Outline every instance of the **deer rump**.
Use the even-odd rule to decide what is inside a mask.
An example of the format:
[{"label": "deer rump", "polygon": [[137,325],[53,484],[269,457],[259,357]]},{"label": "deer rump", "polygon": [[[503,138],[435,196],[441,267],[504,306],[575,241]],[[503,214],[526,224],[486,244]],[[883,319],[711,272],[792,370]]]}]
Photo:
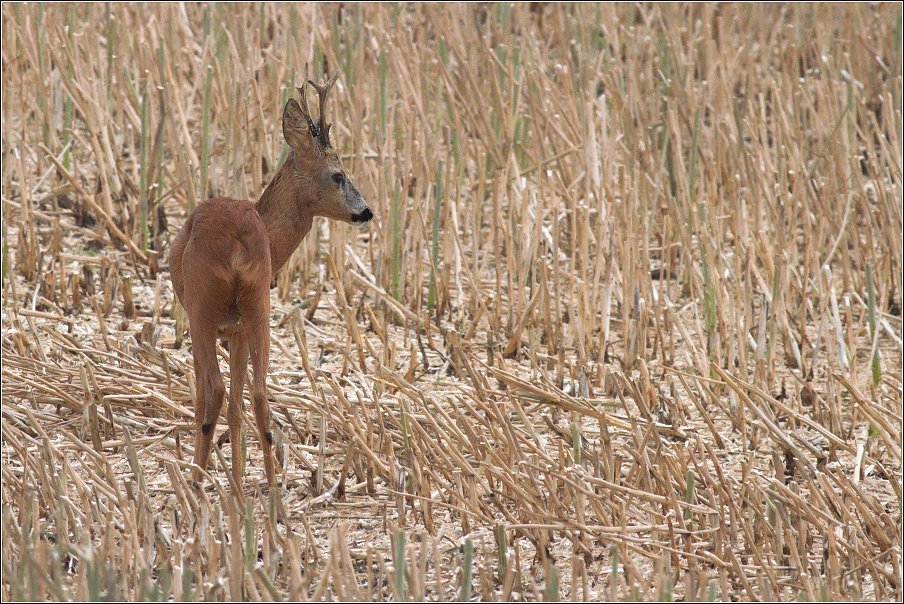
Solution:
[{"label": "deer rump", "polygon": [[[269,242],[265,225],[251,201],[223,198],[214,198],[200,204],[190,216],[173,242],[170,258],[171,277],[176,295],[190,316],[218,329],[220,337],[230,338],[235,329],[243,327],[258,327],[262,320],[266,326],[269,320],[269,286],[271,274]],[[185,282],[192,283],[191,287],[185,288]]]}]

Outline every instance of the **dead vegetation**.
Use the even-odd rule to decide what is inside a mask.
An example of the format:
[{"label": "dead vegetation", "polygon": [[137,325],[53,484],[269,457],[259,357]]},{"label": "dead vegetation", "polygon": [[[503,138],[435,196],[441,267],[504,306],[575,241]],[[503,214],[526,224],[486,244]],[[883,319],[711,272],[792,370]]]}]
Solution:
[{"label": "dead vegetation", "polygon": [[[2,594],[4,599],[582,600],[902,600],[901,516],[902,14],[900,5],[536,5],[3,5],[2,208]],[[333,95],[333,129],[344,163],[377,216],[363,231],[321,220],[280,275],[272,294],[271,406],[282,471],[279,498],[267,493],[257,437],[247,437],[244,510],[229,495],[230,448],[219,442],[204,490],[190,485],[193,371],[167,272],[169,241],[194,205],[214,194],[256,199],[285,155],[278,116],[308,63],[314,77],[341,70]]]}]

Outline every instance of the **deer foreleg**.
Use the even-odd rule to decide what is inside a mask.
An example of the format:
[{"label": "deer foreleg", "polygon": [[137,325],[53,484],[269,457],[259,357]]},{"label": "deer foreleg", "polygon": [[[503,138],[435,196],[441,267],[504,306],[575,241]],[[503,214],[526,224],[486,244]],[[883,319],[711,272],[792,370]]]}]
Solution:
[{"label": "deer foreleg", "polygon": [[241,429],[243,410],[243,396],[248,360],[248,342],[243,330],[238,328],[230,340],[230,372],[231,378],[227,418],[232,446],[232,471],[240,500],[243,499],[243,466]]}]

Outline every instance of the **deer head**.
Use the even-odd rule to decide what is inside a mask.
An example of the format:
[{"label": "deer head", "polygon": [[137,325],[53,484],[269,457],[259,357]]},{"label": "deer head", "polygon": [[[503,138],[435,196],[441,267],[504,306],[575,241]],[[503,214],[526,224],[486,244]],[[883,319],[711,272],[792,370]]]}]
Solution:
[{"label": "deer head", "polygon": [[[373,218],[372,212],[344,170],[338,154],[331,144],[329,136],[331,124],[326,121],[326,104],[329,93],[338,75],[338,70],[322,86],[309,79],[299,89],[301,104],[291,97],[286,104],[283,114],[283,131],[286,142],[295,153],[296,176],[306,182],[313,214],[349,223],[365,223]],[[307,102],[307,88],[309,84],[318,92],[319,115],[316,120],[311,117]]]}]

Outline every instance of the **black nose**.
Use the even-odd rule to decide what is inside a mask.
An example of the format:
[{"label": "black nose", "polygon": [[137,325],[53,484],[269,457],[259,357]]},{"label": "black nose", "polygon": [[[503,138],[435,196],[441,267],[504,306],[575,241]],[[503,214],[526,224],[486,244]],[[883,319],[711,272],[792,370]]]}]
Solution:
[{"label": "black nose", "polygon": [[373,218],[373,214],[370,208],[366,208],[366,209],[359,213],[351,216],[352,222],[357,222],[364,223],[369,221]]}]

